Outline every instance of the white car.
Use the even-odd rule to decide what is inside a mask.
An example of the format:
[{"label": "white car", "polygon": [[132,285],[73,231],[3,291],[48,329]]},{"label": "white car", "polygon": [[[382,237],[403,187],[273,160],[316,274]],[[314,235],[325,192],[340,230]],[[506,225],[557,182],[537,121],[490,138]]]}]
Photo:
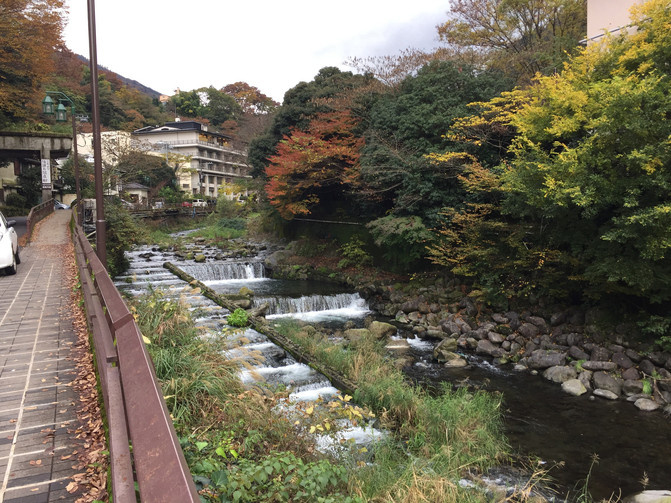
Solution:
[{"label": "white car", "polygon": [[4,270],[5,274],[12,275],[16,273],[17,267],[20,262],[19,254],[18,237],[13,227],[15,224],[15,220],[6,220],[4,215],[0,212],[0,270]]},{"label": "white car", "polygon": [[207,207],[207,202],[201,199],[196,199],[192,201],[193,208],[194,207]]}]

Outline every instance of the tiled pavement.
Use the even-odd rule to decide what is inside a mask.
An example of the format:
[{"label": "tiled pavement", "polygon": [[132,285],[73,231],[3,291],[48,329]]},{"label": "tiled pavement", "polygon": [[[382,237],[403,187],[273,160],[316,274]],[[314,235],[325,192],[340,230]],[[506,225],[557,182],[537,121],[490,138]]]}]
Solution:
[{"label": "tiled pavement", "polygon": [[59,210],[40,224],[31,244],[22,249],[17,275],[10,276],[0,275],[0,503],[37,503],[57,501],[75,501],[76,496],[68,493],[66,488],[75,472],[76,456],[71,455],[78,445],[74,432],[79,425],[76,414],[77,397],[75,391],[67,385],[76,377],[75,363],[70,357],[70,351],[76,340],[72,324],[64,312],[70,300],[70,287],[65,284],[64,266],[70,260],[67,244],[69,239],[67,225],[70,218],[70,210]]}]

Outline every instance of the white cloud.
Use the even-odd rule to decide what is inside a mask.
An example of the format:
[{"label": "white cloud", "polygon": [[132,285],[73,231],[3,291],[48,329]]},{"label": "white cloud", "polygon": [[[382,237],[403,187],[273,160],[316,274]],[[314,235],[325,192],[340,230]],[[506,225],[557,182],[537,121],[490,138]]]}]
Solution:
[{"label": "white cloud", "polygon": [[[177,87],[186,90],[212,85],[218,88],[237,81],[244,81],[281,102],[286,91],[301,81],[310,81],[325,65],[346,68],[343,64],[347,58],[394,54],[408,47],[429,49],[436,45],[436,25],[444,20],[448,5],[445,0],[416,0],[412,2],[393,0],[343,0],[331,3],[308,0],[228,2],[215,0],[192,2],[169,0],[119,0],[104,2],[100,0],[96,3],[96,31],[98,63],[125,77],[133,79],[164,94],[172,94]],[[69,0],[70,17],[64,35],[68,49],[84,56],[89,56],[88,27],[86,2]]]}]

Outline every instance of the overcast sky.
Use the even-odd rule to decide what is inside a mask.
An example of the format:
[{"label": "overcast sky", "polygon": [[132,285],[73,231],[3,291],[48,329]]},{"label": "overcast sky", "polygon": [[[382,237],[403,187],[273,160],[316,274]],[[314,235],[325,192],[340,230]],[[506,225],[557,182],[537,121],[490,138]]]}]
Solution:
[{"label": "overcast sky", "polygon": [[[246,82],[280,103],[285,92],[302,81],[311,81],[320,69],[326,66],[336,66],[344,70],[352,70],[343,64],[350,57],[393,55],[407,48],[432,49],[438,44],[436,26],[445,20],[449,0],[344,0],[329,2],[314,0],[240,0],[233,2],[222,0],[99,0],[95,2],[98,63],[114,72],[137,81],[163,94],[172,95],[177,88],[186,91],[211,85],[218,89],[238,81]],[[89,57],[87,2],[83,0],[67,0],[70,13],[64,36],[67,47],[75,53]]]}]

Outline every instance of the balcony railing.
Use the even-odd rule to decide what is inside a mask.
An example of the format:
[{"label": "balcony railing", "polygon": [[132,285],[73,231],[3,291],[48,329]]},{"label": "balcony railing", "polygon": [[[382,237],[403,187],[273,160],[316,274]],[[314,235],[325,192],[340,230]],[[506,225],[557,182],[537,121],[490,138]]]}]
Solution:
[{"label": "balcony railing", "polygon": [[244,157],[247,155],[244,152],[228,148],[221,145],[217,143],[211,142],[207,142],[200,140],[194,139],[192,140],[162,140],[162,144],[171,146],[180,145],[200,145],[218,149],[225,152]]}]

